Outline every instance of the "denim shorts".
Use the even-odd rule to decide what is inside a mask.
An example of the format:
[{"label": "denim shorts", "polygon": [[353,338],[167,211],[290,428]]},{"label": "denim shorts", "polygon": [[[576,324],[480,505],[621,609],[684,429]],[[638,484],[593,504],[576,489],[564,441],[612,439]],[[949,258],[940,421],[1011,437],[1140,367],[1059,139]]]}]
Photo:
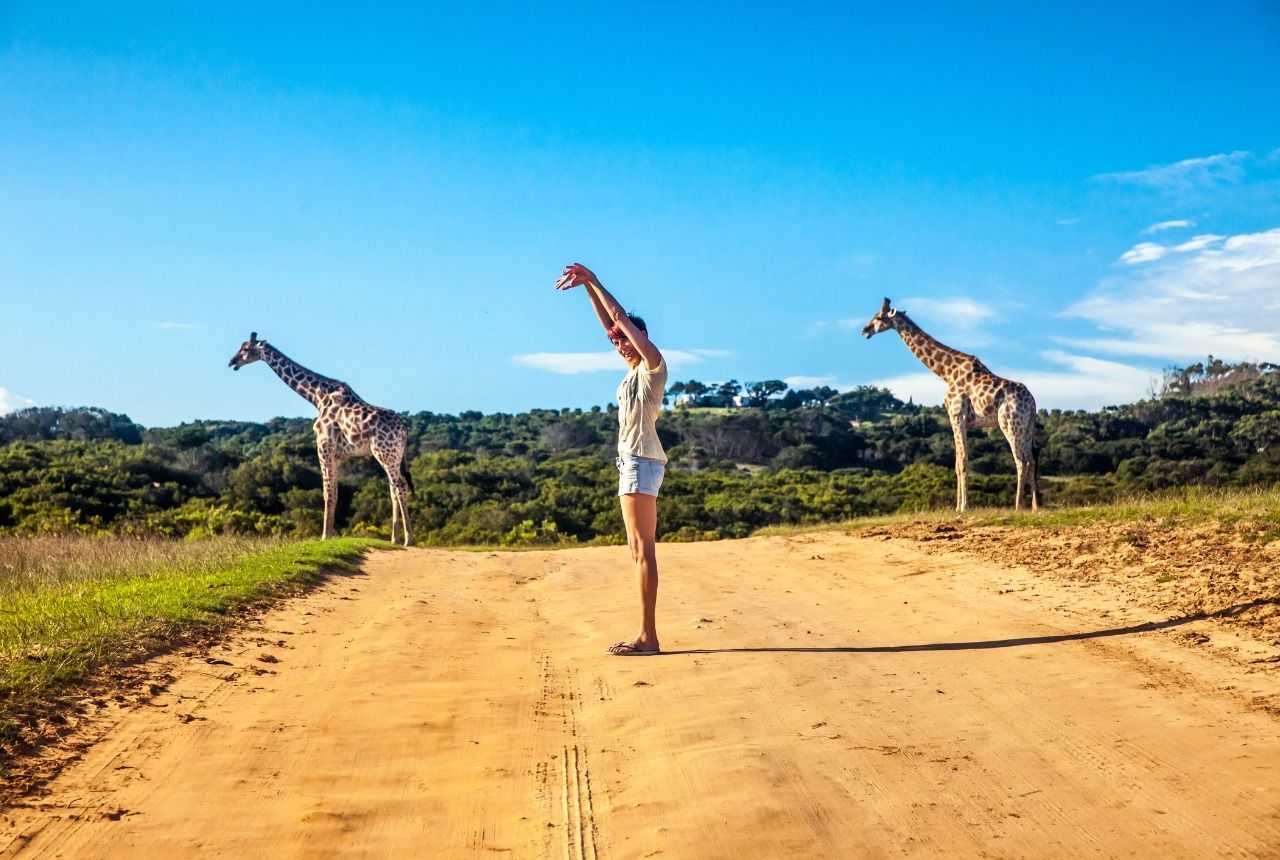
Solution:
[{"label": "denim shorts", "polygon": [[639,494],[658,496],[665,472],[665,464],[658,460],[630,455],[619,455],[616,459],[619,476],[618,495]]}]

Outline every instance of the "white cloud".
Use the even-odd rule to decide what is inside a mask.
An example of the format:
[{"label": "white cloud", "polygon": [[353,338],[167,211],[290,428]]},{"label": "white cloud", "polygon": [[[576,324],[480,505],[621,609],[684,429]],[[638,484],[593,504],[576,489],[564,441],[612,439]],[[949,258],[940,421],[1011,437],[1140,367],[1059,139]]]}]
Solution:
[{"label": "white cloud", "polygon": [[1067,315],[1091,320],[1103,330],[1102,337],[1070,341],[1072,345],[1120,355],[1147,356],[1168,360],[1200,359],[1210,354],[1228,360],[1280,361],[1280,232],[1280,228],[1229,237],[1206,235],[1163,251],[1119,276],[1107,279],[1083,300],[1067,310]]},{"label": "white cloud", "polygon": [[35,401],[29,399],[15,394],[0,386],[0,414],[6,414],[21,409],[36,405]]},{"label": "white cloud", "polygon": [[1148,187],[1163,190],[1182,190],[1216,184],[1240,182],[1244,177],[1246,164],[1254,159],[1253,155],[1245,150],[1188,159],[1170,164],[1153,166],[1137,171],[1108,173],[1093,177],[1097,180]]},{"label": "white cloud", "polygon": [[783,380],[791,389],[811,389],[820,386],[836,387],[836,377],[831,375],[821,376],[796,375],[792,376],[784,377]]},{"label": "white cloud", "polygon": [[1054,409],[1085,409],[1095,411],[1105,406],[1132,403],[1150,396],[1154,386],[1161,376],[1159,372],[1138,366],[1058,351],[1048,351],[1041,354],[1049,360],[1066,367],[1066,371],[1027,371],[1012,377],[1026,385],[1036,399],[1039,408]]},{"label": "white cloud", "polygon": [[1187,241],[1171,247],[1149,242],[1140,243],[1123,254],[1119,261],[1129,265],[1135,265],[1154,261],[1162,258],[1171,253],[1185,253],[1201,250],[1225,242],[1227,237],[1211,234],[1201,234]]},{"label": "white cloud", "polygon": [[561,374],[574,374],[619,369],[620,359],[614,351],[594,353],[554,353],[542,352],[512,356],[513,362],[520,365]]},{"label": "white cloud", "polygon": [[1152,323],[1129,336],[1090,338],[1062,338],[1057,341],[1066,346],[1122,356],[1148,356],[1180,361],[1190,358],[1199,359],[1211,354],[1219,357],[1237,360],[1268,360],[1265,356],[1275,356],[1280,348],[1280,339],[1268,332],[1254,332],[1235,326],[1225,326],[1195,321],[1186,321],[1179,323]]},{"label": "white cloud", "polygon": [[688,350],[663,350],[663,356],[671,362],[686,363],[695,363],[705,358],[725,358],[734,356],[732,351],[700,348]]},{"label": "white cloud", "polygon": [[1156,260],[1168,253],[1168,249],[1164,246],[1155,243],[1145,242],[1140,243],[1124,253],[1120,258],[1120,262],[1130,265],[1135,265]]},{"label": "white cloud", "polygon": [[943,299],[912,297],[895,304],[905,311],[910,307],[917,307],[921,309],[921,317],[934,320],[945,320],[953,327],[967,327],[998,317],[996,311],[990,306],[968,298]]},{"label": "white cloud", "polygon": [[1195,228],[1195,222],[1183,219],[1184,220],[1170,220],[1161,222],[1151,225],[1143,230],[1143,233],[1149,235],[1166,230],[1182,228]]},{"label": "white cloud", "polygon": [[1203,249],[1223,241],[1226,237],[1210,234],[1196,236],[1191,239],[1172,248],[1173,252],[1184,253]]},{"label": "white cloud", "polygon": [[910,400],[918,404],[929,405],[940,405],[946,393],[946,385],[941,378],[929,372],[923,371],[875,380],[869,384],[874,386],[888,389],[897,398],[904,401]]},{"label": "white cloud", "polygon": [[[573,374],[608,371],[625,371],[625,364],[615,351],[586,353],[554,353],[542,352],[512,356],[512,361],[519,365],[560,374]],[[733,353],[729,351],[697,348],[688,350],[663,349],[663,356],[672,372],[687,365],[697,364],[707,359],[731,357]]]}]

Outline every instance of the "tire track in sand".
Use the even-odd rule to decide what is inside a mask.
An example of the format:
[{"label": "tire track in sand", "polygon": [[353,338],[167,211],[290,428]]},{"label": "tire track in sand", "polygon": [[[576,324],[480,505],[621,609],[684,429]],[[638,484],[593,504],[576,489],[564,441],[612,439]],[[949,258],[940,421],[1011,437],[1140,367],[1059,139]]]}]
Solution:
[{"label": "tire track in sand", "polygon": [[581,695],[575,672],[558,670],[550,651],[541,651],[535,656],[542,690],[533,709],[540,757],[535,765],[538,793],[549,820],[549,837],[555,832],[559,838],[550,838],[544,848],[544,856],[560,856],[566,860],[598,860],[601,854],[599,834],[595,810],[588,749],[579,732],[579,714],[581,707]]}]

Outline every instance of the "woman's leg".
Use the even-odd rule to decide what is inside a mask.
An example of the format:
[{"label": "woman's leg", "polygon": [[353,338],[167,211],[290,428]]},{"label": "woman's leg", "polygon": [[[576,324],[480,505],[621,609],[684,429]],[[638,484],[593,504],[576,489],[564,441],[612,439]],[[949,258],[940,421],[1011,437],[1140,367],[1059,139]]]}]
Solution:
[{"label": "woman's leg", "polygon": [[656,556],[657,496],[638,493],[632,493],[619,496],[632,559],[635,566],[637,584],[642,608],[640,631],[629,647],[615,646],[609,650],[615,653],[630,651],[655,651],[659,649],[659,640],[656,628],[656,606],[659,580]]}]

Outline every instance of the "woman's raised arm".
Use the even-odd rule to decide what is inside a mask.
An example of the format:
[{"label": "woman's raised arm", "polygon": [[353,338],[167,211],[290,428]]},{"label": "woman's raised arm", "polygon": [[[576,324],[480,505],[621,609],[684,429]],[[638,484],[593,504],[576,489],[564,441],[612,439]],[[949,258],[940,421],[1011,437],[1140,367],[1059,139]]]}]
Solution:
[{"label": "woman's raised arm", "polygon": [[601,283],[591,270],[579,263],[568,265],[554,286],[559,290],[567,290],[580,285],[585,286],[597,315],[606,332],[611,331],[615,326],[623,332],[644,361],[649,370],[655,370],[662,361],[661,351],[649,340],[647,333],[632,322],[619,302]]}]

